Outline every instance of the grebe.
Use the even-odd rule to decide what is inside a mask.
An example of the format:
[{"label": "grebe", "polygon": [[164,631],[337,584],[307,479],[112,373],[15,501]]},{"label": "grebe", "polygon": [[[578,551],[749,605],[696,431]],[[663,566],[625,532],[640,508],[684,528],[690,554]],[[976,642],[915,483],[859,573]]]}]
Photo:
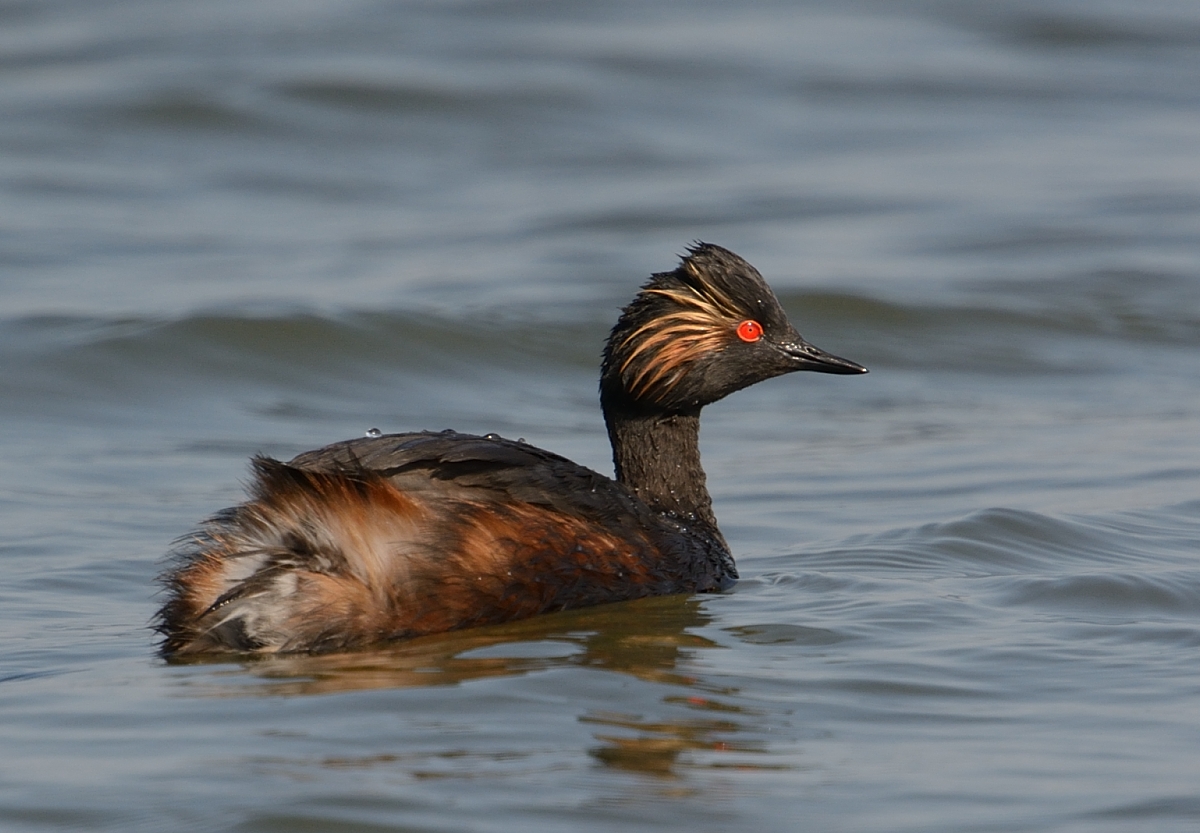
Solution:
[{"label": "grebe", "polygon": [[614,457],[616,480],[520,441],[448,431],[369,436],[303,453],[287,463],[256,456],[249,500],[214,516],[178,548],[176,566],[162,578],[169,594],[156,619],[164,656],[177,658],[213,652],[326,652],[645,596],[724,590],[738,579],[734,561],[714,517],[697,446],[701,408],[758,381],[802,369],[833,374],[865,374],[866,367],[824,352],[802,340],[756,268],[725,248],[697,242],[673,272],[655,274],[622,312],[603,352],[600,398]]}]

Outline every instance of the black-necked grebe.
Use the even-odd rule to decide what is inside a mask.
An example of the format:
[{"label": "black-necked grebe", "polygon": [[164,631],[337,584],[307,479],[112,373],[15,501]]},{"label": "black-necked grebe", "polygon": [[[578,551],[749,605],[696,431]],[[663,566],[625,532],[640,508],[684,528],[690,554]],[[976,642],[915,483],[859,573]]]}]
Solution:
[{"label": "black-necked grebe", "polygon": [[614,455],[616,481],[524,442],[450,432],[370,436],[303,453],[288,463],[258,456],[248,502],[218,513],[180,546],[177,565],[163,578],[170,596],[157,615],[163,654],[172,657],[217,652],[324,652],[652,595],[719,591],[736,582],[736,567],[713,513],[697,446],[701,408],[755,382],[802,369],[837,374],[865,374],[865,367],[823,352],[801,339],[758,271],[729,250],[698,242],[672,272],[655,274],[623,312],[605,346],[599,394]]}]

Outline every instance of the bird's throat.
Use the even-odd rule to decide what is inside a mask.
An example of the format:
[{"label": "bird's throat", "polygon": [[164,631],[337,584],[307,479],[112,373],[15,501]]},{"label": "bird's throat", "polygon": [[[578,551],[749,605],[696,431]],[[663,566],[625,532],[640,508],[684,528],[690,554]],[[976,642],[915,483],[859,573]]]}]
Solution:
[{"label": "bird's throat", "polygon": [[683,520],[700,522],[715,532],[717,527],[699,454],[699,414],[630,413],[621,409],[606,409],[605,415],[613,450],[616,478],[652,509],[673,515]]}]

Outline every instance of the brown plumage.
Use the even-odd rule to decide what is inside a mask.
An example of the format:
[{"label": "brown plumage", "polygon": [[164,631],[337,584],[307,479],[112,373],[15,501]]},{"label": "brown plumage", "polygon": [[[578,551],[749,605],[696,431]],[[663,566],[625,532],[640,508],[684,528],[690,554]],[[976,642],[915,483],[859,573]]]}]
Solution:
[{"label": "brown plumage", "polygon": [[702,406],[757,381],[797,370],[862,374],[866,368],[815,349],[796,334],[766,283],[752,266],[721,247],[697,243],[674,272],[655,274],[621,316],[605,347],[600,398],[614,451],[616,481],[523,442],[446,432],[391,435],[347,441],[300,455],[288,463],[257,457],[248,501],[212,517],[178,547],[176,566],[163,578],[169,595],[157,617],[164,655],[175,657],[220,652],[328,651],[532,616],[538,613],[669,593],[718,591],[738,578],[728,547],[715,522],[698,457],[698,419]]}]

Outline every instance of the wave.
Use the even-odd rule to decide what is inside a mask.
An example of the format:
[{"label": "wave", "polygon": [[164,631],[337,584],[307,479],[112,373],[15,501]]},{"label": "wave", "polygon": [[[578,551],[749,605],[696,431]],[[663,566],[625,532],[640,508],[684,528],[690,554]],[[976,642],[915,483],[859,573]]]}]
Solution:
[{"label": "wave", "polygon": [[23,363],[27,373],[116,376],[169,373],[211,378],[323,383],[342,377],[368,378],[380,372],[440,373],[481,365],[529,368],[531,363],[598,366],[602,329],[593,328],[585,341],[579,337],[580,324],[551,325],[478,318],[464,319],[412,313],[351,313],[332,315],[300,312],[272,316],[234,313],[202,313],[174,320],[56,316],[28,317],[0,323],[0,355],[6,355],[10,372]]},{"label": "wave", "polygon": [[[170,320],[152,317],[26,316],[0,321],[0,356],[67,356],[80,351],[124,358],[176,356],[182,365],[199,357],[240,367],[304,365],[314,371],[376,364],[420,370],[456,360],[499,364],[532,358],[579,367],[595,366],[607,328],[624,299],[613,297],[607,311],[594,304],[571,303],[468,310],[459,315],[420,310],[318,312],[309,310],[246,310],[202,311]],[[999,283],[958,291],[950,303],[897,301],[883,296],[816,290],[780,292],[780,298],[805,336],[875,364],[988,372],[1018,370],[1077,372],[1088,368],[1076,362],[1064,363],[1056,354],[1072,343],[1177,347],[1200,347],[1200,280],[1163,274],[1100,273],[1035,283]]]},{"label": "wave", "polygon": [[970,606],[1010,610],[1024,608],[1055,616],[1149,617],[1192,618],[1200,606],[1200,568],[1195,561],[1196,541],[1200,539],[1200,502],[1194,501],[1173,506],[1101,515],[1054,516],[1027,510],[991,508],[957,519],[850,538],[835,547],[773,559],[768,570],[750,578],[750,584],[841,599],[839,606],[849,605],[856,596],[879,598],[890,582],[910,587],[912,582],[931,584],[934,599],[958,598]]},{"label": "wave", "polygon": [[1200,345],[1200,281],[1188,276],[1157,273],[1103,271],[1053,280],[992,282],[945,293],[953,299],[946,303],[908,302],[848,293],[781,293],[781,299],[805,334],[815,341],[839,339],[853,345],[845,348],[867,364],[989,373],[1092,373],[1132,360],[1129,348],[1193,348]]},{"label": "wave", "polygon": [[[335,410],[341,401],[384,401],[383,390],[402,389],[453,400],[503,388],[543,397],[548,408],[565,384],[593,394],[604,338],[624,298],[613,296],[604,303],[574,302],[466,308],[460,311],[403,309],[322,311],[291,308],[204,310],[179,317],[29,315],[0,320],[0,386],[5,391],[0,411],[34,414],[84,408],[81,403],[160,404],[178,392],[208,400],[225,392],[248,391],[256,401],[273,396],[278,401],[256,407],[285,410],[312,406],[319,399]],[[1188,371],[1200,342],[1199,283],[1163,274],[1140,283],[1101,274],[1031,286],[1012,284],[960,291],[947,303],[895,300],[881,295],[789,290],[780,297],[799,328],[812,342],[887,375],[877,378],[892,385],[929,384],[940,374],[1015,377],[1176,375]]]}]

